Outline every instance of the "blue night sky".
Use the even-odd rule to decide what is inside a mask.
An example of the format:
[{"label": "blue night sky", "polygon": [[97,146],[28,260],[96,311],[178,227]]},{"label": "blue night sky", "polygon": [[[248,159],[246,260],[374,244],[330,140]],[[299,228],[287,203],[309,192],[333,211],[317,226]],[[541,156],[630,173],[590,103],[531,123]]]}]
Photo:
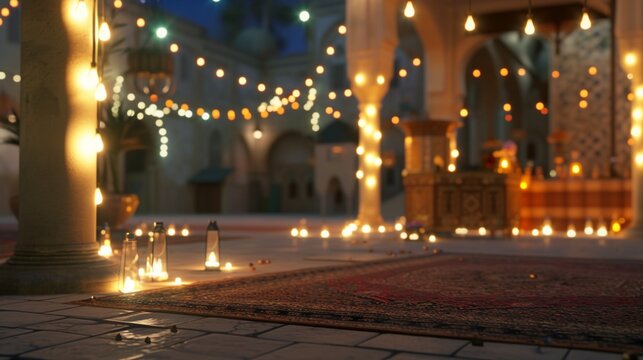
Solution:
[{"label": "blue night sky", "polygon": [[[247,27],[259,25],[251,13],[251,0],[220,0],[216,2],[212,0],[140,0],[141,3],[158,4],[166,11],[178,17],[193,23],[206,29],[209,36],[219,41],[229,43],[226,38],[225,29],[221,20],[222,14],[226,7],[233,6],[243,10],[245,19],[243,25]],[[273,31],[280,40],[279,54],[284,55],[303,53],[307,50],[305,26],[297,20],[290,24],[274,22]],[[287,5],[292,7],[292,17],[296,18],[297,14],[304,6],[304,0],[272,0],[275,5]]]}]

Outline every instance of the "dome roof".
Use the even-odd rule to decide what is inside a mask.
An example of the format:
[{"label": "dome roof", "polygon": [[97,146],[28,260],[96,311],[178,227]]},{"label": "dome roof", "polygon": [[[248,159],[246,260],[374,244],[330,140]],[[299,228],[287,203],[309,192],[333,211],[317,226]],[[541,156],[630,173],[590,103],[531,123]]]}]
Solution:
[{"label": "dome roof", "polygon": [[333,121],[330,125],[326,126],[319,134],[318,137],[317,142],[321,144],[346,143],[358,143],[358,133],[356,129],[352,126],[343,121]]}]

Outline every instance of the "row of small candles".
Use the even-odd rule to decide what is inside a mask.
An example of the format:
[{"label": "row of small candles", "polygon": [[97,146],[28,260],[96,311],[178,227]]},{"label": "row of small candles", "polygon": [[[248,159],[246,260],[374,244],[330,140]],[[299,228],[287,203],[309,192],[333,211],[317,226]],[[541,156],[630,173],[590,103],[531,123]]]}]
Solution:
[{"label": "row of small candles", "polygon": [[[609,230],[605,221],[599,220],[595,228],[591,220],[586,220],[582,233],[586,236],[608,237],[610,229],[612,233],[619,233],[621,230],[621,221],[617,220],[613,220]],[[534,228],[531,230],[522,230],[517,227],[513,227],[511,230],[511,236],[529,235],[536,236],[553,236],[555,232],[550,220],[545,219],[541,228]],[[454,234],[460,236],[468,236],[473,235],[484,236],[488,236],[491,231],[484,227],[480,227],[477,229],[468,229],[463,227],[455,228]],[[574,238],[580,233],[573,224],[569,224],[564,234],[569,238]]]},{"label": "row of small candles", "polygon": [[[145,267],[139,267],[139,258],[137,242],[137,233],[127,233],[122,245],[119,284],[119,290],[124,293],[134,292],[140,289],[140,280],[157,282],[168,280],[167,236],[172,236],[164,227],[163,222],[155,222],[153,232],[148,233],[147,252],[145,260]],[[220,270],[220,240],[219,229],[216,222],[211,221],[206,230],[204,258],[204,270]],[[111,244],[111,235],[108,227],[101,229],[101,240],[98,254],[107,258],[113,255]],[[232,270],[232,264],[228,262],[224,265],[223,270]],[[183,283],[180,278],[175,278],[175,285]]]},{"label": "row of small candles", "polygon": [[[352,237],[355,233],[359,234],[368,235],[374,233],[384,234],[393,230],[399,234],[400,239],[405,240],[417,241],[423,238],[428,241],[433,243],[437,241],[437,237],[433,234],[429,234],[422,236],[417,232],[409,231],[405,230],[406,222],[405,217],[399,217],[392,227],[384,225],[372,226],[368,224],[364,224],[360,226],[354,222],[347,223],[341,230],[341,237],[346,239]],[[306,225],[306,221],[301,219],[299,226],[291,228],[290,235],[294,238],[307,238],[311,235]],[[329,229],[326,225],[322,225],[318,236],[323,239],[328,239],[332,235]]]}]

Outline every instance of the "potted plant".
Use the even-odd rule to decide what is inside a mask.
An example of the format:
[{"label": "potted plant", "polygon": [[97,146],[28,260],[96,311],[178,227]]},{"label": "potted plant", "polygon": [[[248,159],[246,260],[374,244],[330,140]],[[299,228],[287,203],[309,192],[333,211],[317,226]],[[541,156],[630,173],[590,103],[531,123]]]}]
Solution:
[{"label": "potted plant", "polygon": [[111,105],[103,108],[99,131],[104,144],[104,150],[99,156],[99,170],[98,185],[101,189],[103,196],[103,203],[98,206],[98,224],[108,223],[111,228],[116,229],[121,228],[136,211],[139,205],[138,195],[125,193],[122,185],[124,176],[121,172],[121,160],[126,151],[144,148],[148,142],[142,137],[146,136],[138,132],[141,122],[135,118],[126,115],[122,108]]},{"label": "potted plant", "polygon": [[[14,108],[9,114],[0,114],[0,128],[4,130],[8,133],[8,137],[0,138],[0,144],[3,144],[19,146],[19,123],[20,119]],[[9,198],[9,205],[12,212],[17,219],[18,217],[18,195],[14,195]]]}]

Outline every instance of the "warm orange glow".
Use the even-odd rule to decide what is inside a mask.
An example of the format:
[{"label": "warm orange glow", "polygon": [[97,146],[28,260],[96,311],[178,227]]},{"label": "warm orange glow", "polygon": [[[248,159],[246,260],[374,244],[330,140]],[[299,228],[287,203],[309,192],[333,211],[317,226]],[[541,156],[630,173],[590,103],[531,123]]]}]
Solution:
[{"label": "warm orange glow", "polygon": [[579,94],[581,98],[587,98],[589,94],[589,91],[587,89],[584,89],[580,90]]},{"label": "warm orange glow", "polygon": [[468,109],[464,108],[462,108],[459,113],[462,118],[468,117],[469,113]]},{"label": "warm orange glow", "polygon": [[588,68],[588,74],[592,76],[595,76],[598,72],[598,70],[596,66],[592,66]]},{"label": "warm orange glow", "polygon": [[503,110],[506,112],[508,112],[512,110],[512,107],[510,103],[505,103],[503,106]]},{"label": "warm orange glow", "polygon": [[341,36],[342,35],[346,34],[347,30],[347,27],[344,25],[340,25],[338,28],[338,32]]},{"label": "warm orange glow", "polygon": [[227,114],[229,122],[230,121],[234,121],[236,119],[236,115],[234,110],[228,110]]},{"label": "warm orange glow", "polygon": [[502,77],[504,77],[508,76],[509,72],[509,70],[508,69],[503,67],[504,68],[501,68],[499,72]]},{"label": "warm orange glow", "polygon": [[535,106],[535,108],[539,111],[543,110],[544,108],[544,103],[542,102],[537,102]]},{"label": "warm orange glow", "polygon": [[521,68],[518,69],[518,75],[520,76],[524,76],[526,75],[526,71],[525,69],[521,67]]},{"label": "warm orange glow", "polygon": [[169,108],[171,108],[174,104],[174,102],[170,99],[169,99],[165,101],[165,106]]},{"label": "warm orange glow", "polygon": [[221,113],[220,114],[220,110],[216,109],[213,109],[211,115],[212,113],[212,118],[216,120],[220,119]]},{"label": "warm orange glow", "polygon": [[405,78],[408,74],[407,70],[405,69],[400,69],[398,73],[401,78]]},{"label": "warm orange glow", "polygon": [[136,21],[136,23],[137,27],[142,28],[146,25],[146,22],[144,18],[138,18]]},{"label": "warm orange glow", "polygon": [[391,119],[391,123],[395,125],[399,124],[400,120],[401,119],[397,116],[393,116]]},{"label": "warm orange glow", "polygon": [[202,67],[204,66],[206,62],[204,58],[202,57],[198,57],[196,60],[196,62],[197,66]]},{"label": "warm orange glow", "polygon": [[570,165],[570,175],[574,177],[576,177],[581,176],[583,171],[582,166],[583,165],[579,162],[572,162]]},{"label": "warm orange glow", "polygon": [[588,102],[586,100],[583,100],[579,101],[579,107],[582,109],[586,109],[588,106]]},{"label": "warm orange glow", "polygon": [[557,70],[553,70],[551,74],[552,78],[557,79],[560,77],[560,72]]},{"label": "warm orange glow", "polygon": [[472,76],[475,78],[479,78],[481,75],[481,71],[478,69],[474,69],[472,72]]},{"label": "warm orange glow", "polygon": [[215,71],[215,75],[219,78],[222,78],[225,74],[224,70],[222,69],[218,69]]},{"label": "warm orange glow", "polygon": [[528,189],[529,184],[528,183],[526,180],[521,180],[520,183],[520,188],[521,190],[525,190]]},{"label": "warm orange glow", "polygon": [[508,122],[511,122],[513,120],[513,116],[511,114],[507,114],[504,116],[504,120]]},{"label": "warm orange glow", "polygon": [[420,66],[422,62],[420,58],[415,58],[412,60],[412,64],[417,67],[419,67]]}]

